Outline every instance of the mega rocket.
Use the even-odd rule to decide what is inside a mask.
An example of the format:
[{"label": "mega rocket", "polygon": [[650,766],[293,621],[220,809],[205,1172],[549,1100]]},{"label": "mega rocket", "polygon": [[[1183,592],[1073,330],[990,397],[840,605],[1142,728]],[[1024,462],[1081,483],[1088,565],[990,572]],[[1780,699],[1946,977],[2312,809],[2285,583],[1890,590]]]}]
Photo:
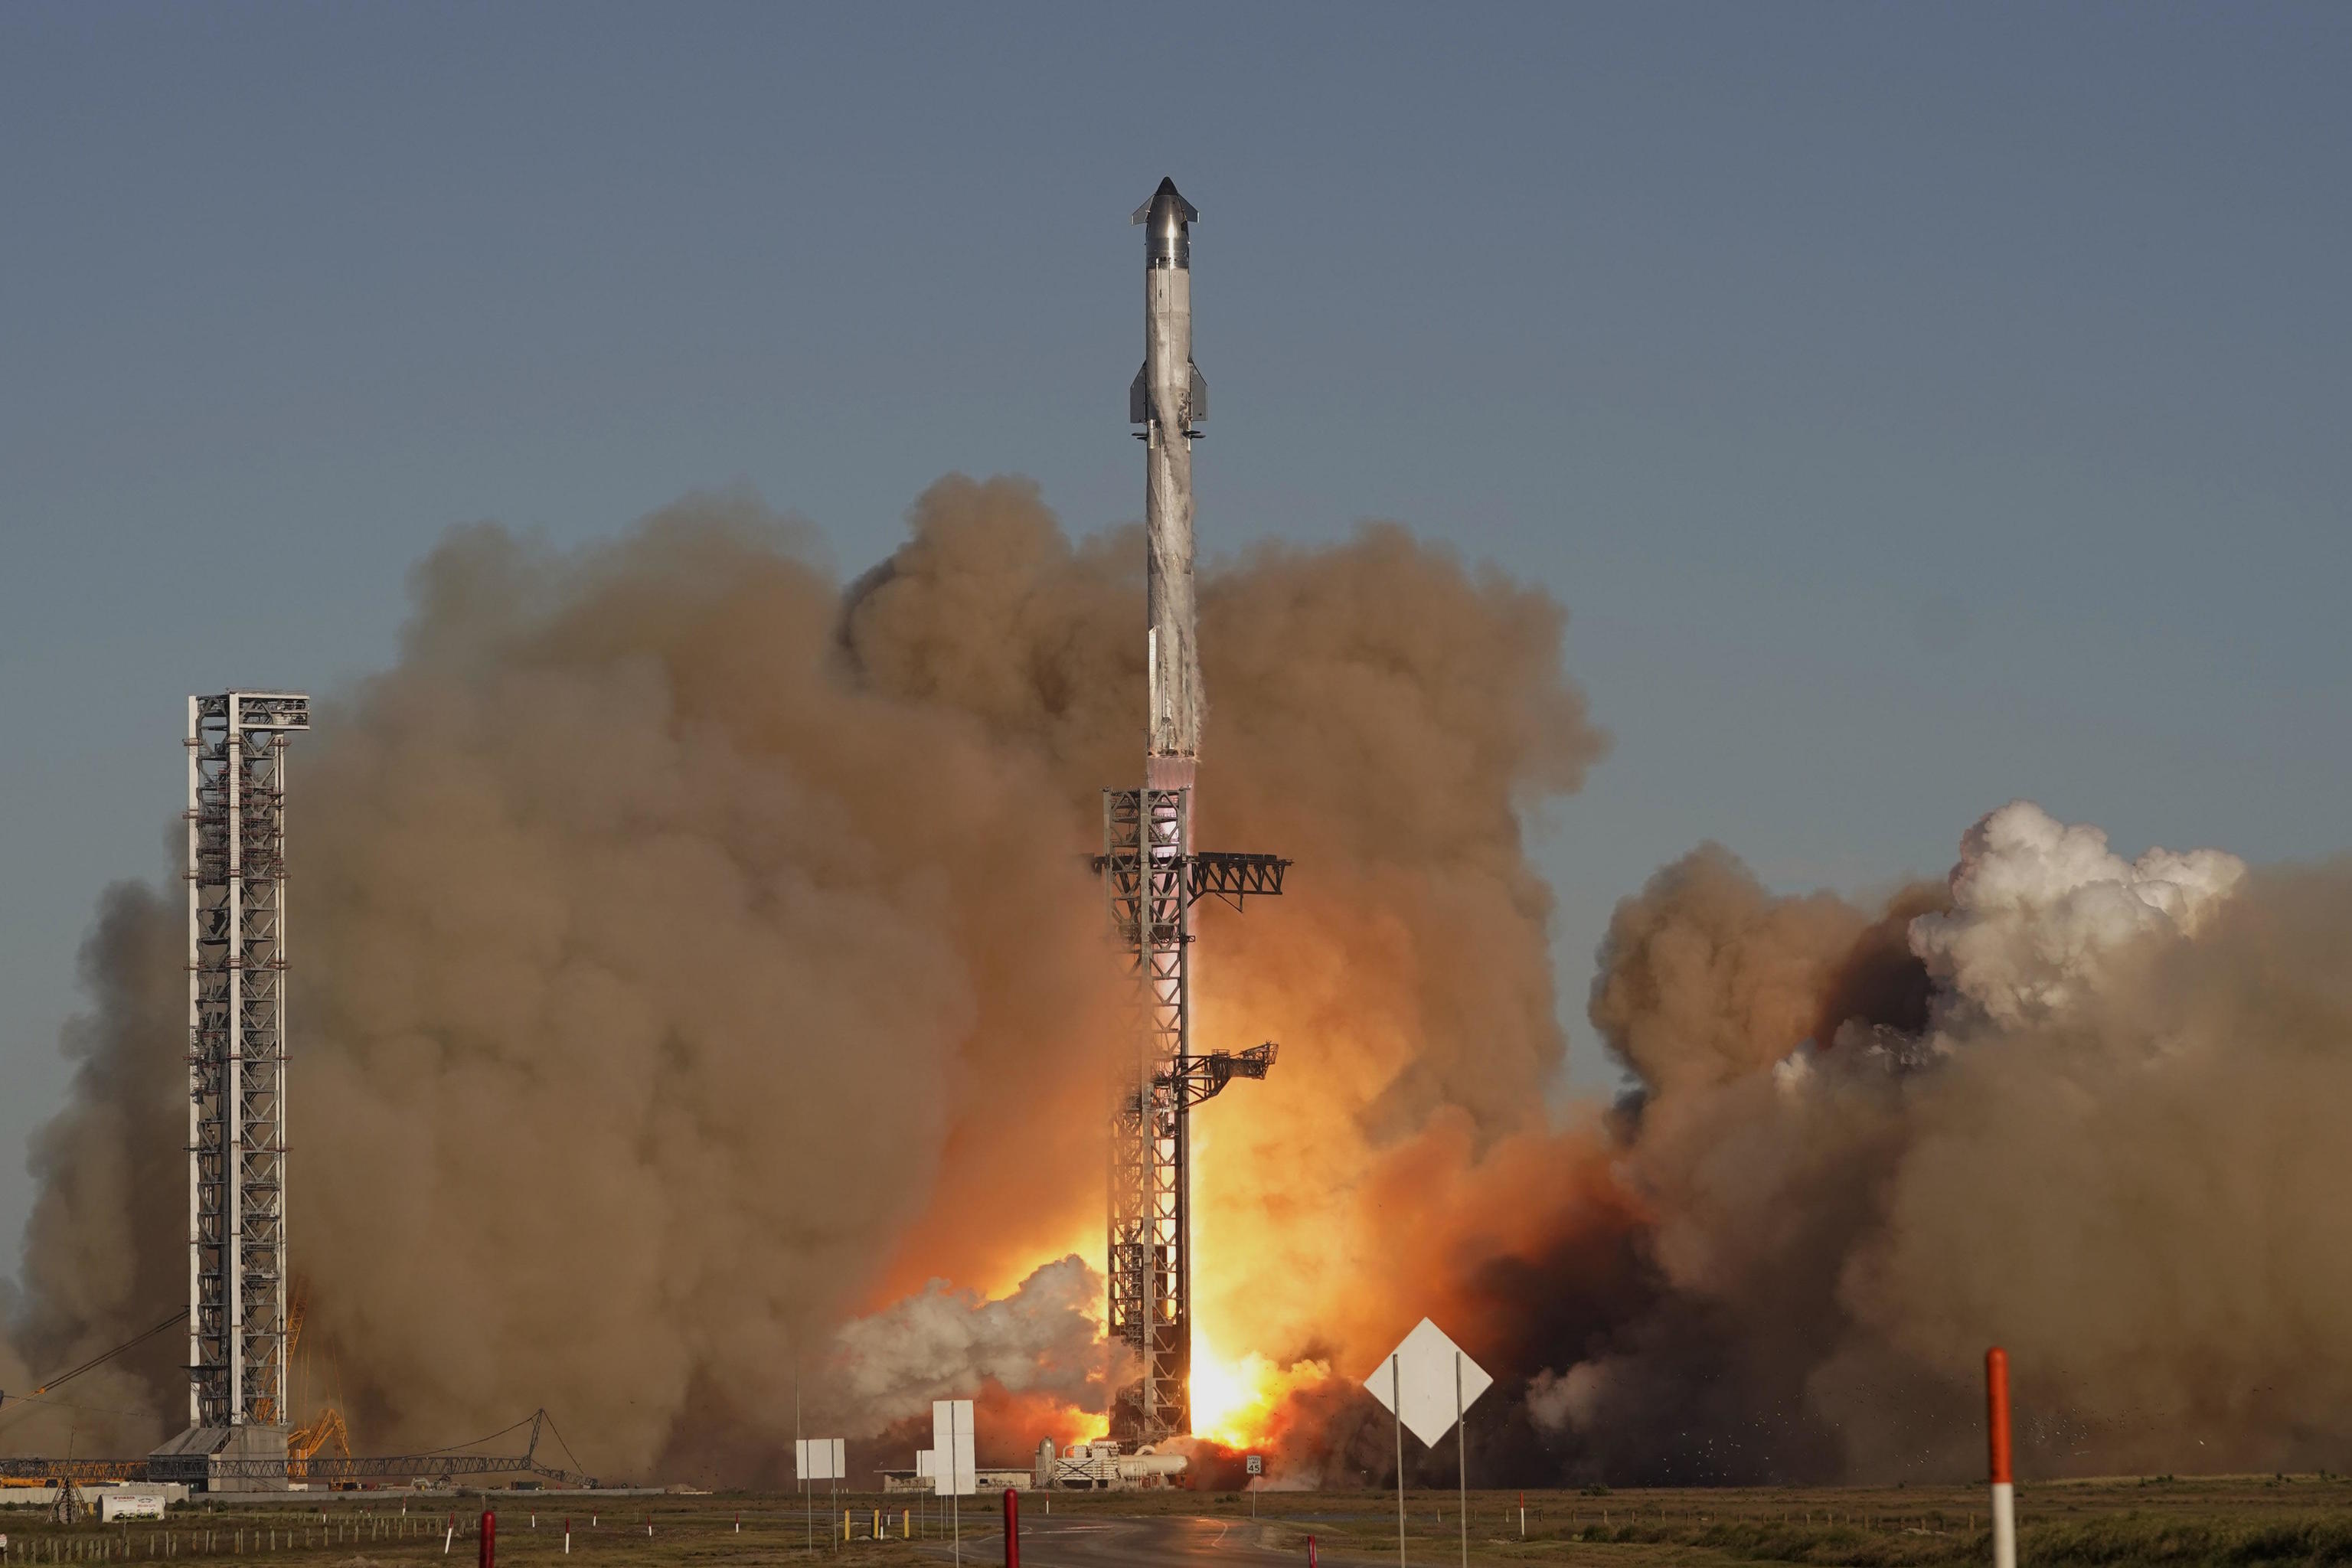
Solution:
[{"label": "mega rocket", "polygon": [[1146,360],[1130,388],[1129,413],[1147,446],[1149,721],[1143,787],[1105,791],[1105,851],[1097,860],[1114,924],[1144,993],[1146,1027],[1137,1042],[1132,1088],[1120,1087],[1111,1121],[1107,1328],[1138,1353],[1139,1378],[1112,1400],[1110,1435],[1122,1441],[1149,1442],[1189,1432],[1192,1343],[1190,1112],[1237,1079],[1265,1079],[1278,1048],[1271,1041],[1242,1051],[1194,1049],[1191,995],[1195,898],[1214,895],[1239,909],[1246,897],[1279,894],[1287,861],[1276,855],[1202,852],[1193,844],[1192,825],[1202,713],[1194,575],[1191,444],[1206,412],[1206,384],[1192,360],[1189,226],[1199,214],[1165,178],[1133,219],[1148,226],[1145,251]]},{"label": "mega rocket", "polygon": [[1147,783],[1152,787],[1188,788],[1199,753],[1202,708],[1193,562],[1193,503],[1191,446],[1207,412],[1206,383],[1192,360],[1189,226],[1200,215],[1164,177],[1150,200],[1134,211],[1133,223],[1147,226],[1145,279],[1145,359],[1129,391],[1129,417],[1147,444],[1148,645],[1150,701]]}]

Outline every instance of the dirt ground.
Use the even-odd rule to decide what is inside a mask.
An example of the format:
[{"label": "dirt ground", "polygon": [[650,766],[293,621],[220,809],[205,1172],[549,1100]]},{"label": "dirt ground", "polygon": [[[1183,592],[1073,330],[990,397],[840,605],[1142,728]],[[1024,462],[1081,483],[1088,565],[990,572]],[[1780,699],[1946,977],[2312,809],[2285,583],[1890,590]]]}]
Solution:
[{"label": "dirt ground", "polygon": [[[846,1493],[805,1513],[798,1495],[730,1494],[605,1497],[499,1491],[480,1494],[340,1493],[265,1505],[193,1502],[163,1520],[58,1527],[0,1497],[0,1531],[8,1536],[5,1566],[202,1559],[285,1560],[288,1568],[415,1568],[474,1560],[480,1511],[494,1509],[500,1563],[570,1568],[568,1558],[596,1558],[581,1568],[706,1568],[827,1558],[846,1567],[929,1560],[943,1543],[948,1522],[929,1498]],[[1472,1492],[1468,1521],[1470,1562],[1488,1565],[1549,1563],[1634,1565],[1776,1562],[1832,1564],[1940,1564],[1990,1561],[1982,1487],[1882,1489],[1757,1489],[1537,1491],[1519,1493]],[[2020,1486],[2020,1559],[2029,1564],[2352,1563],[2352,1480],[2335,1476],[2127,1479]],[[1310,1534],[1322,1560],[1342,1565],[1396,1561],[1397,1510],[1393,1493],[1265,1491],[1255,1500],[1258,1527],[1249,1539],[1305,1560]],[[1055,1518],[1181,1513],[1245,1521],[1253,1510],[1247,1493],[1059,1494],[1049,1504]],[[1406,1562],[1430,1568],[1460,1562],[1462,1519],[1451,1492],[1412,1492],[1406,1498]],[[997,1499],[968,1499],[959,1510],[966,1562],[1001,1562]],[[1023,1497],[1024,1518],[1043,1516],[1046,1499]]]}]

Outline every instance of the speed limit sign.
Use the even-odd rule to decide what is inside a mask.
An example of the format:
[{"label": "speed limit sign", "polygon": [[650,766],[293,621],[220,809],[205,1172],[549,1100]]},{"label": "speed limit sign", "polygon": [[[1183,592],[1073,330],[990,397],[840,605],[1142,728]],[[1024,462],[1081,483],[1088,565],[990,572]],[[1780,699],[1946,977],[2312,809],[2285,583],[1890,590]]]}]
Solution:
[{"label": "speed limit sign", "polygon": [[1255,1476],[1263,1474],[1263,1457],[1257,1454],[1250,1454],[1245,1457],[1245,1470],[1248,1475]]}]

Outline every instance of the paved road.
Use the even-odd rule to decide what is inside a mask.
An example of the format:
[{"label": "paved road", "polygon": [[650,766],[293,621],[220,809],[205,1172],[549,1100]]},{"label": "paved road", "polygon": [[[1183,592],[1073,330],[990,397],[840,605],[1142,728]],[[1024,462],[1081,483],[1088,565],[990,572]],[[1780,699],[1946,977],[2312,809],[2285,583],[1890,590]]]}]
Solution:
[{"label": "paved road", "polygon": [[[1276,1552],[1265,1544],[1273,1531],[1241,1521],[1164,1516],[1131,1519],[1024,1517],[1021,1529],[1023,1568],[1143,1568],[1160,1563],[1232,1564],[1234,1568],[1261,1568],[1278,1563],[1296,1567],[1305,1562],[1305,1552]],[[968,1568],[992,1568],[1003,1561],[1002,1532],[992,1525],[983,1534],[967,1531],[963,1537],[963,1561]],[[925,1547],[934,1557],[947,1559],[950,1549],[933,1541]]]}]

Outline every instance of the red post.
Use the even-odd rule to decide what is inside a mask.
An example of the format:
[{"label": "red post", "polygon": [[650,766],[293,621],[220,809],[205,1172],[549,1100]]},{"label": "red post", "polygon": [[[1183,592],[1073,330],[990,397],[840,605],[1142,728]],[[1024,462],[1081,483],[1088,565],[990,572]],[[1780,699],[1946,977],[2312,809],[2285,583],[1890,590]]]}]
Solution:
[{"label": "red post", "polygon": [[2011,1426],[2007,1358],[2003,1349],[1995,1346],[1986,1352],[1990,1480],[1995,1484],[2011,1482]]},{"label": "red post", "polygon": [[478,1553],[478,1568],[495,1568],[496,1553],[495,1541],[496,1531],[496,1516],[494,1511],[486,1510],[480,1515]]},{"label": "red post", "polygon": [[1991,1555],[1994,1568],[2015,1568],[2016,1559],[2008,1364],[2005,1351],[1997,1346],[1987,1350],[1985,1360],[1991,1514]]},{"label": "red post", "polygon": [[1307,1537],[1307,1561],[1308,1568],[1318,1568],[1318,1563],[1316,1537],[1311,1534]]},{"label": "red post", "polygon": [[1005,1488],[1003,1496],[1004,1548],[1004,1568],[1020,1568],[1018,1494],[1016,1489]]}]

